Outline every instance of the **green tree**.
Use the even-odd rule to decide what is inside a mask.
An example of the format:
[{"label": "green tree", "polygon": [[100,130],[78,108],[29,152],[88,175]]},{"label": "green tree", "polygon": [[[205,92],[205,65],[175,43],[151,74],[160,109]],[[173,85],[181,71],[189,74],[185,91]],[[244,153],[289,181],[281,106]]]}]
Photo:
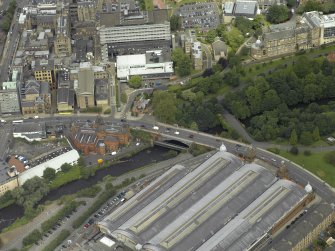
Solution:
[{"label": "green tree", "polygon": [[307,131],[303,131],[300,136],[300,139],[299,140],[302,145],[311,145],[313,142],[313,136],[311,132]]},{"label": "green tree", "polygon": [[289,18],[289,11],[287,7],[283,5],[272,5],[268,10],[267,18],[269,22],[277,24],[285,21]]},{"label": "green tree", "polygon": [[198,131],[199,129],[197,123],[194,121],[193,121],[190,126],[190,129],[193,130]]},{"label": "green tree", "polygon": [[85,162],[83,158],[84,157],[80,157],[77,161],[77,165],[81,167],[84,167],[85,166]]},{"label": "green tree", "polygon": [[290,8],[295,7],[297,2],[296,0],[287,0],[287,6]]},{"label": "green tree", "polygon": [[181,27],[181,20],[179,16],[177,15],[172,15],[170,19],[170,27],[171,31],[176,31],[180,29]]},{"label": "green tree", "polygon": [[190,57],[180,48],[177,48],[173,50],[172,54],[172,58],[176,72],[179,76],[186,76],[190,74],[191,72],[192,65]]},{"label": "green tree", "polygon": [[314,11],[321,11],[323,10],[321,2],[320,2],[316,0],[310,0],[306,1],[303,5],[299,6],[298,12],[300,13]]},{"label": "green tree", "polygon": [[317,127],[315,127],[313,131],[313,139],[315,142],[320,140],[320,135],[319,128]]},{"label": "green tree", "polygon": [[294,155],[298,155],[299,154],[299,150],[296,146],[292,146],[290,150],[290,153]]},{"label": "green tree", "polygon": [[289,138],[290,145],[294,146],[297,145],[298,141],[298,137],[295,129],[294,128],[291,132],[290,139]]},{"label": "green tree", "polygon": [[23,246],[28,246],[34,243],[42,238],[42,235],[40,231],[36,229],[34,230],[25,237],[24,237],[22,242],[23,244]]},{"label": "green tree", "polygon": [[129,82],[128,82],[131,87],[136,89],[141,87],[142,85],[142,77],[137,75],[136,76],[132,76],[129,80]]},{"label": "green tree", "polygon": [[189,56],[185,54],[185,55],[182,56],[178,64],[177,69],[177,74],[182,77],[185,76],[189,75],[191,72],[192,65],[191,60]]},{"label": "green tree", "polygon": [[246,34],[251,32],[253,27],[253,22],[250,20],[244,17],[239,16],[235,18],[235,26],[241,31],[243,35],[247,35]]},{"label": "green tree", "polygon": [[207,43],[211,43],[210,44],[214,42],[215,38],[217,35],[217,34],[216,30],[209,30],[206,35],[205,39]]},{"label": "green tree", "polygon": [[176,121],[177,106],[176,108],[177,101],[175,96],[173,93],[160,91],[155,91],[153,95],[152,106],[153,104],[154,114],[156,118],[163,122],[170,123],[175,123]]},{"label": "green tree", "polygon": [[64,172],[68,172],[72,167],[70,164],[66,163],[65,163],[61,165],[61,170]]},{"label": "green tree", "polygon": [[124,92],[122,92],[121,95],[121,102],[125,104],[126,102],[127,104],[127,94]]},{"label": "green tree", "polygon": [[216,29],[218,36],[223,37],[224,33],[225,31],[226,33],[227,27],[225,24],[222,23],[218,25]]},{"label": "green tree", "polygon": [[331,152],[326,153],[324,157],[324,158],[327,163],[332,165],[335,166],[335,151],[331,151]]},{"label": "green tree", "polygon": [[261,14],[257,14],[252,21],[252,27],[254,30],[261,29],[262,29],[263,25],[264,27],[266,23],[266,19],[265,16]]},{"label": "green tree", "polygon": [[235,51],[242,45],[244,41],[244,37],[241,31],[235,27],[232,27],[229,31],[225,31],[223,34],[223,38],[226,43]]},{"label": "green tree", "polygon": [[43,178],[44,178],[49,181],[51,181],[55,178],[56,174],[56,172],[53,168],[47,167],[43,172]]}]

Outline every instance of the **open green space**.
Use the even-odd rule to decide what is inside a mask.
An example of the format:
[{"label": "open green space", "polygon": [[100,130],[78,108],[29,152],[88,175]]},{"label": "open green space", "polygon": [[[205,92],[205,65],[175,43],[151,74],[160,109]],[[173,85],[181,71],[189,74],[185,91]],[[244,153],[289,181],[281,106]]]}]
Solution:
[{"label": "open green space", "polygon": [[74,166],[67,172],[58,172],[56,173],[56,177],[49,185],[50,189],[52,190],[57,188],[72,181],[79,179],[81,175],[80,168],[79,166]]},{"label": "open green space", "polygon": [[312,153],[310,156],[306,156],[302,153],[295,155],[292,154],[284,151],[282,151],[278,154],[298,164],[311,172],[319,177],[333,187],[335,187],[335,167],[330,164],[327,163],[324,158],[327,153],[327,152]]}]

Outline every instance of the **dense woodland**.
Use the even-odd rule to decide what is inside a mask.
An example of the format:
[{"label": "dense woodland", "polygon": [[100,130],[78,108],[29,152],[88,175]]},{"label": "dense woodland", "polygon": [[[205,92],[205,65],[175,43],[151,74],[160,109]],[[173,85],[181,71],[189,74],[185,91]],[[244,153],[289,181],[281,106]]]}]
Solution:
[{"label": "dense woodland", "polygon": [[[327,59],[321,57],[313,59],[303,55],[296,58],[294,62],[280,66],[257,76],[251,73],[246,73],[243,67],[239,66],[236,58],[232,58],[229,63],[230,69],[222,75],[221,70],[228,64],[224,60],[212,70],[207,70],[202,78],[194,79],[184,86],[172,86],[168,93],[154,92],[153,104],[156,117],[161,121],[171,123],[177,123],[182,126],[203,131],[208,131],[221,125],[223,132],[227,129],[220,118],[224,107],[244,124],[251,135],[258,141],[266,141],[280,139],[287,139],[293,145],[298,144],[309,145],[334,132],[335,126],[335,63],[329,63]],[[230,86],[231,91],[224,94],[219,93],[226,86]]]},{"label": "dense woodland", "polygon": [[294,139],[296,134],[299,142],[305,145],[309,145],[320,139],[320,135],[323,136],[328,135],[334,131],[335,125],[335,64],[330,63],[325,59],[310,59],[306,56],[301,56],[291,65],[286,65],[281,69],[277,69],[271,73],[264,76],[259,76],[251,80],[249,85],[239,91],[230,93],[226,95],[225,102],[226,107],[239,119],[245,123],[249,132],[253,135],[256,140],[273,140],[279,138],[290,139],[292,145],[296,143]]}]

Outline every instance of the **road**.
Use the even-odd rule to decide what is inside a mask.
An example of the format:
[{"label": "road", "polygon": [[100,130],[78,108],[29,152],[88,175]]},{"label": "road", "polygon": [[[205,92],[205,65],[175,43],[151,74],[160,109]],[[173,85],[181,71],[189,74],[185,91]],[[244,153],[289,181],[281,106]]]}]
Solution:
[{"label": "road", "polygon": [[206,55],[206,60],[203,61],[206,62],[206,66],[205,64],[203,68],[206,69],[210,69],[212,66],[212,55],[210,50],[206,44],[202,44],[202,48],[203,48]]},{"label": "road", "polygon": [[[168,138],[178,140],[184,142],[193,142],[213,147],[218,149],[222,143],[226,146],[228,151],[236,154],[236,150],[235,148],[236,144],[241,144],[247,147],[249,146],[236,141],[219,137],[213,135],[179,127],[175,127],[167,124],[157,123],[159,130],[153,130],[153,122],[147,122],[147,119],[137,120],[128,120],[127,121],[130,127],[141,128],[161,135]],[[255,149],[258,157],[278,166],[281,161],[285,161],[291,178],[295,180],[298,183],[304,186],[309,182],[318,192],[322,198],[331,203],[335,197],[332,189],[320,179],[301,167],[279,156],[262,149],[263,145],[259,145],[253,141],[251,142]],[[85,115],[76,115],[69,117],[54,116],[37,119],[40,121],[52,122],[61,121],[65,123],[68,123],[74,120],[94,120],[96,115],[83,114]],[[121,121],[110,117],[104,117],[105,122],[122,123]],[[165,133],[166,128],[171,128],[171,133]],[[175,130],[179,131],[179,135],[174,134]],[[27,119],[27,121],[37,121],[33,119]],[[190,138],[191,133],[195,137]],[[333,146],[327,149],[333,149],[335,146]],[[276,159],[275,163],[272,159]]]}]

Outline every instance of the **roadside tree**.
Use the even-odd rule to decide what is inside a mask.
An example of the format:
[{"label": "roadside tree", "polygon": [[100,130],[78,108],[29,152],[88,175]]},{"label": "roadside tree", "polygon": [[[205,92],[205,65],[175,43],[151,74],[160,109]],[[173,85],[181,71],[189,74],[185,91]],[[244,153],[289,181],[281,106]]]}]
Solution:
[{"label": "roadside tree", "polygon": [[289,16],[289,12],[288,8],[284,5],[272,5],[268,10],[267,19],[269,22],[277,24],[285,21],[288,20]]},{"label": "roadside tree", "polygon": [[141,87],[142,83],[142,77],[137,75],[136,76],[132,76],[129,80],[129,84],[131,87],[136,89]]},{"label": "roadside tree", "polygon": [[47,167],[43,172],[43,178],[44,178],[49,181],[51,181],[55,178],[56,174],[56,172],[53,168]]}]

